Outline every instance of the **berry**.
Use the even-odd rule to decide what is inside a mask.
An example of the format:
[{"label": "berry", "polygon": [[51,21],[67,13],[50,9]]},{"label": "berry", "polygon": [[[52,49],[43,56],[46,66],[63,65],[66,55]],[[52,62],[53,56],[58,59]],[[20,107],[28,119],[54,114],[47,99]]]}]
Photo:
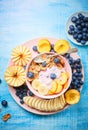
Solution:
[{"label": "berry", "polygon": [[76,61],[75,59],[75,63],[79,64],[81,61],[79,57]]},{"label": "berry", "polygon": [[23,99],[20,99],[20,103],[23,104],[24,103]]},{"label": "berry", "polygon": [[70,30],[68,30],[68,34],[72,35],[72,31]]},{"label": "berry", "polygon": [[86,41],[85,40],[81,40],[81,44],[84,45],[86,44]]},{"label": "berry", "polygon": [[74,26],[72,25],[70,25],[69,28],[70,30],[74,30]]},{"label": "berry", "polygon": [[78,13],[78,17],[79,19],[83,19],[85,17],[80,13]]},{"label": "berry", "polygon": [[56,78],[56,74],[55,73],[51,73],[50,77],[51,79],[55,79]]},{"label": "berry", "polygon": [[20,94],[17,96],[21,99],[24,97],[22,96],[24,95]]},{"label": "berry", "polygon": [[78,39],[82,39],[82,34],[78,34]]},{"label": "berry", "polygon": [[43,63],[42,61],[42,66],[45,67],[46,67],[46,61],[44,61]]},{"label": "berry", "polygon": [[81,69],[76,69],[77,74],[78,73],[81,73]]},{"label": "berry", "polygon": [[82,85],[85,83],[82,81],[79,82],[81,86]]},{"label": "berry", "polygon": [[76,41],[80,43],[82,41],[80,39],[76,39]]},{"label": "berry", "polygon": [[0,85],[2,81],[0,78]]},{"label": "berry", "polygon": [[32,72],[28,72],[28,75],[26,75],[30,78],[33,78],[34,77],[34,73]]},{"label": "berry", "polygon": [[78,34],[77,33],[73,35],[73,38],[76,39],[78,38]]},{"label": "berry", "polygon": [[33,96],[34,95],[30,90],[29,92],[29,96]]},{"label": "berry", "polygon": [[82,32],[83,30],[83,32],[87,32],[87,28],[83,28]]},{"label": "berry", "polygon": [[6,100],[2,100],[1,104],[3,105],[1,106],[7,107],[8,103]]},{"label": "berry", "polygon": [[33,46],[33,50],[36,51],[37,51],[37,46]]},{"label": "berry", "polygon": [[71,19],[72,22],[75,23],[76,23],[77,19],[77,17],[73,16]]},{"label": "berry", "polygon": [[59,61],[59,59],[58,58],[54,58],[54,62],[56,65]]}]

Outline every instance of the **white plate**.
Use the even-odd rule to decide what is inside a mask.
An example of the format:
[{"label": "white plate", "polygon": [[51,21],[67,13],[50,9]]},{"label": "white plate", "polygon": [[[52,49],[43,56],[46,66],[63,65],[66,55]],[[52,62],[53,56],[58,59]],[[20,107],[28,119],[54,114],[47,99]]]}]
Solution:
[{"label": "white plate", "polygon": [[66,34],[69,39],[74,43],[78,45],[83,46],[88,45],[88,40],[85,45],[81,45],[83,44],[77,42],[73,37],[73,36],[68,34],[69,27],[70,25],[74,25],[74,24],[71,20],[72,17],[74,16],[78,17],[78,13],[82,13],[84,16],[88,17],[88,12],[87,12],[79,11],[81,12],[77,12],[71,15],[67,21],[66,26]]}]

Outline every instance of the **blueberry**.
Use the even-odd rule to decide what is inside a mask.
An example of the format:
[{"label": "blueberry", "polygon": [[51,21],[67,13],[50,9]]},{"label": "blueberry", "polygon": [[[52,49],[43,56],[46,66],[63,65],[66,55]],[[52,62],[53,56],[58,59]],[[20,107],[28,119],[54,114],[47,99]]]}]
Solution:
[{"label": "blueberry", "polygon": [[78,73],[81,73],[81,69],[76,69],[77,74]]},{"label": "blueberry", "polygon": [[78,34],[78,39],[82,39],[82,34]]},{"label": "blueberry", "polygon": [[73,16],[71,19],[72,22],[75,23],[76,23],[77,19],[77,17]]},{"label": "blueberry", "polygon": [[77,25],[77,29],[80,30],[82,29],[80,25]]},{"label": "blueberry", "polygon": [[87,23],[85,25],[88,29],[88,23]]},{"label": "blueberry", "polygon": [[56,74],[55,73],[51,73],[50,77],[51,79],[55,79],[56,78]]},{"label": "blueberry", "polygon": [[79,76],[77,78],[79,81],[83,78]]},{"label": "blueberry", "polygon": [[84,22],[88,22],[88,17],[84,17],[83,21],[84,19]]},{"label": "blueberry", "polygon": [[76,65],[77,69],[81,69],[82,67],[82,65],[80,64],[78,64]]},{"label": "blueberry", "polygon": [[78,17],[79,19],[83,19],[84,17],[82,13],[78,13]]},{"label": "blueberry", "polygon": [[80,25],[80,21],[79,18],[76,22],[76,25]]},{"label": "blueberry", "polygon": [[79,73],[79,77],[81,77],[82,79],[83,75],[82,73],[81,73]]},{"label": "blueberry", "polygon": [[79,57],[76,61],[75,59],[75,61],[78,65],[81,61]]},{"label": "blueberry", "polygon": [[81,40],[77,38],[76,40],[79,44],[81,41]]},{"label": "blueberry", "polygon": [[70,25],[69,28],[70,30],[74,30],[74,26],[72,25]]},{"label": "blueberry", "polygon": [[84,32],[81,34],[84,36],[86,36],[86,33]]},{"label": "blueberry", "polygon": [[29,96],[33,96],[34,95],[30,90],[29,92]]},{"label": "blueberry", "polygon": [[1,102],[2,106],[7,107],[8,103],[6,100],[2,100]]},{"label": "blueberry", "polygon": [[69,60],[71,63],[71,65],[74,61],[72,57],[70,57]]},{"label": "blueberry", "polygon": [[81,27],[85,27],[85,23],[83,21],[81,24]]},{"label": "blueberry", "polygon": [[18,92],[16,92],[16,94],[18,97],[20,93]]},{"label": "blueberry", "polygon": [[33,46],[33,50],[36,51],[37,51],[37,46]]},{"label": "blueberry", "polygon": [[77,33],[73,35],[73,38],[76,39],[78,38],[78,34]]},{"label": "blueberry", "polygon": [[22,96],[24,95],[20,94],[17,96],[21,99],[24,97]]},{"label": "blueberry", "polygon": [[46,61],[44,61],[43,63],[42,61],[42,66],[45,67],[46,67]]},{"label": "blueberry", "polygon": [[82,32],[83,30],[83,32],[87,32],[87,28],[83,28]]},{"label": "blueberry", "polygon": [[2,81],[0,78],[0,85]]},{"label": "blueberry", "polygon": [[79,82],[81,86],[82,85],[85,83],[82,81]]},{"label": "blueberry", "polygon": [[77,74],[79,73],[75,72],[74,71],[73,76],[77,77],[79,75]]},{"label": "blueberry", "polygon": [[58,58],[54,58],[54,62],[55,64],[59,63],[59,59]]},{"label": "blueberry", "polygon": [[84,45],[86,44],[86,41],[85,40],[81,40],[81,44]]},{"label": "blueberry", "polygon": [[22,96],[23,94],[23,96],[27,96],[27,92],[23,92]]},{"label": "blueberry", "polygon": [[72,35],[72,31],[70,30],[68,30],[68,34]]},{"label": "blueberry", "polygon": [[30,78],[33,78],[34,77],[34,73],[32,72],[28,72],[27,76]]},{"label": "blueberry", "polygon": [[76,79],[76,77],[74,76],[72,76],[72,81],[75,81]]},{"label": "blueberry", "polygon": [[23,99],[20,99],[20,103],[23,104],[24,104],[24,103]]}]

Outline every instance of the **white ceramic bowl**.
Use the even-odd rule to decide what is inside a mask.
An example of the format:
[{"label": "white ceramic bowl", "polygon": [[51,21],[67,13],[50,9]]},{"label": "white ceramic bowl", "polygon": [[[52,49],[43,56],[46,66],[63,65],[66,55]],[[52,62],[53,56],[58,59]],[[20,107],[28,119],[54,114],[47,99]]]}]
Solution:
[{"label": "white ceramic bowl", "polygon": [[[66,92],[66,91],[69,87],[72,79],[72,73],[71,68],[67,60],[67,59],[60,55],[59,56],[64,60],[65,64],[65,68],[69,75],[68,83],[67,87],[60,92],[61,93],[50,95],[46,95],[44,96],[39,94],[38,91],[34,90],[32,86],[28,80],[27,79],[28,79],[27,76],[28,70],[32,61],[35,57],[29,62],[26,68],[26,79],[26,83],[29,89],[37,96],[44,99],[48,99],[55,98],[61,95]],[[53,54],[51,53],[45,53],[48,54]]]},{"label": "white ceramic bowl", "polygon": [[88,45],[88,40],[85,45],[83,45],[75,40],[72,35],[68,34],[69,27],[70,25],[74,25],[74,24],[71,20],[72,17],[74,16],[78,17],[78,13],[82,13],[84,16],[88,17],[88,12],[87,12],[79,11],[81,12],[76,12],[69,17],[66,23],[66,27],[65,31],[66,29],[66,34],[68,38],[69,39],[75,44],[82,46]]}]

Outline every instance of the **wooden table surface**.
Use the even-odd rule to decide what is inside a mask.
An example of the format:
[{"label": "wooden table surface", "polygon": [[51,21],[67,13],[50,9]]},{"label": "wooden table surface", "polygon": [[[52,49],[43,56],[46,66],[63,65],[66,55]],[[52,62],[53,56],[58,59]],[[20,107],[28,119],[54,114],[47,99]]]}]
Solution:
[{"label": "wooden table surface", "polygon": [[[6,108],[2,107],[1,103],[0,104],[0,108],[2,108],[2,110],[0,113],[0,130],[88,130],[88,46],[83,47],[73,44],[67,37],[65,32],[65,28],[66,22],[69,16],[75,12],[82,11],[87,11],[88,13],[88,0],[0,0],[0,80],[1,78],[2,82],[0,85],[0,102],[5,98],[8,102],[8,107]],[[60,113],[59,113],[52,115],[46,116],[42,116],[36,115],[26,111],[23,109],[18,105],[16,103],[11,96],[8,90],[8,87],[6,83],[3,78],[5,69],[6,69],[11,52],[12,48],[19,44],[21,44],[29,40],[39,37],[45,37],[43,36],[49,37],[53,37],[58,39],[61,38],[68,40],[70,42],[71,46],[79,48],[78,49],[78,53],[82,61],[84,69],[84,74],[85,80],[82,92],[81,93],[81,98],[78,104],[70,106],[69,108]],[[5,113],[9,113],[12,115],[10,119],[6,122],[3,122],[1,118]]]}]

